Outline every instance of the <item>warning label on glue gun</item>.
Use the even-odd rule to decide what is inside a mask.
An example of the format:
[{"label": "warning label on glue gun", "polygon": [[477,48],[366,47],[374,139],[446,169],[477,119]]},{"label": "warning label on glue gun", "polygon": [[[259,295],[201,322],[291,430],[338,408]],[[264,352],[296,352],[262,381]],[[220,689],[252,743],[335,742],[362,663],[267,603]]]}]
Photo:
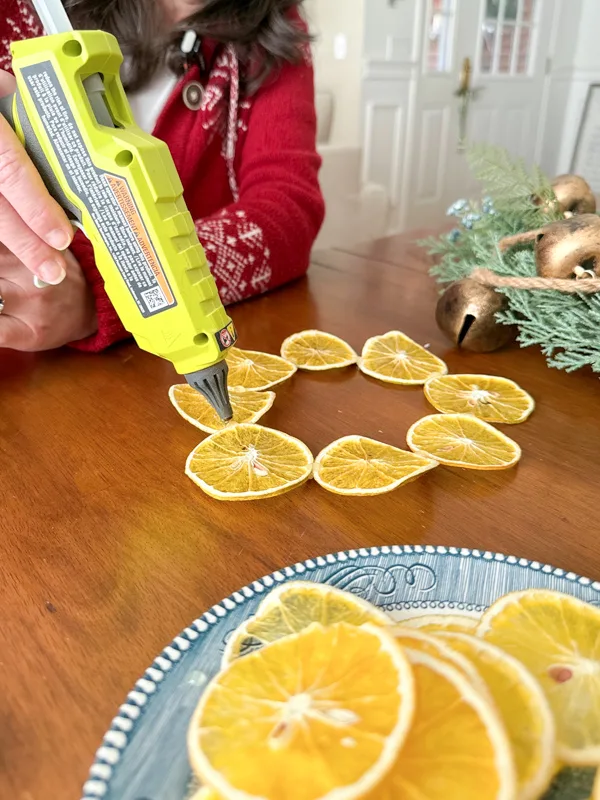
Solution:
[{"label": "warning label on glue gun", "polygon": [[79,131],[53,66],[50,62],[44,62],[21,70],[33,101],[71,189],[85,206],[116,266],[143,316],[148,317],[172,307],[177,303],[126,179],[99,169],[95,166]]}]

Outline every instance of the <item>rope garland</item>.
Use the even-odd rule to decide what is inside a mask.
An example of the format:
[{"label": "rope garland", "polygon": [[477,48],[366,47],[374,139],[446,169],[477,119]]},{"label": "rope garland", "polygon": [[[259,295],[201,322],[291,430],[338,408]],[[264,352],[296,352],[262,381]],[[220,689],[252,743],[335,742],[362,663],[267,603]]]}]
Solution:
[{"label": "rope garland", "polygon": [[555,290],[569,294],[592,294],[600,292],[600,278],[583,277],[579,279],[565,279],[534,277],[521,277],[501,276],[487,269],[479,269],[473,271],[469,277],[480,284],[496,288],[512,288],[534,290]]}]

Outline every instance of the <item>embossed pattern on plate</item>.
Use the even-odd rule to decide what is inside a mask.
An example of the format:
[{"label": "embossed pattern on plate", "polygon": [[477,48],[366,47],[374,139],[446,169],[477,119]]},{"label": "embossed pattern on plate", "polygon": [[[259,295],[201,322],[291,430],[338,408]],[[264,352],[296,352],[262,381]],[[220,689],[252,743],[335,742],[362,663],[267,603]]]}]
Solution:
[{"label": "embossed pattern on plate", "polygon": [[[127,696],[98,750],[83,792],[83,800],[186,800],[194,785],[187,759],[185,743],[188,723],[205,684],[218,670],[224,646],[231,632],[253,613],[264,595],[278,583],[302,579],[328,583],[361,596],[399,617],[409,615],[419,609],[448,613],[458,611],[479,614],[496,599],[507,592],[538,587],[565,592],[600,606],[600,583],[561,569],[511,556],[463,548],[424,546],[391,546],[347,551],[307,560],[255,581],[214,606],[181,632],[155,659]],[[563,781],[549,793],[548,800],[583,800],[589,796],[592,776],[591,771],[578,771],[571,780]]]}]

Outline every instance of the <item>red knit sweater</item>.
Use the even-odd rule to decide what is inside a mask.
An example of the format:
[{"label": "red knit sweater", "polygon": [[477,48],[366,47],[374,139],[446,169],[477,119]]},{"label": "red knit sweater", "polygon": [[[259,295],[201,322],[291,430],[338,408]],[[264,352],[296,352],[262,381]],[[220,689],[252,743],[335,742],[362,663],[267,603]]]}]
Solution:
[{"label": "red knit sweater", "polygon": [[[205,76],[195,66],[181,79],[158,119],[153,133],[168,144],[185,190],[185,197],[224,303],[229,304],[275,288],[307,272],[310,250],[324,218],[324,205],[318,182],[319,157],[316,151],[316,123],[313,72],[308,55],[304,64],[284,67],[251,98],[239,98],[239,64],[232,48],[203,42],[205,62],[212,65]],[[75,345],[84,350],[98,351],[127,336],[104,290],[103,282],[95,266],[92,247],[82,234],[76,235],[72,248],[95,294],[99,332]],[[26,0],[3,0],[0,21],[0,69],[10,69],[9,42],[40,35],[41,29]],[[197,111],[187,109],[182,98],[183,87],[192,80],[201,81],[206,88],[202,104]]]}]

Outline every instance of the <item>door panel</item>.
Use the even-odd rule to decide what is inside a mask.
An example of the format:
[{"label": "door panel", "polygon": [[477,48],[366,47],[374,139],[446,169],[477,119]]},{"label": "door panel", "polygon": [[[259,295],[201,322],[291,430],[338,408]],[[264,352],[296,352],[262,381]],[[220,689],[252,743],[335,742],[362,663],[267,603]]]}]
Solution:
[{"label": "door panel", "polygon": [[470,131],[473,141],[493,141],[494,133],[497,129],[498,124],[499,110],[492,108],[487,108],[478,103],[476,107],[472,108],[470,122]]},{"label": "door panel", "polygon": [[418,141],[419,153],[418,157],[417,186],[415,197],[416,204],[424,204],[439,203],[443,197],[447,156],[447,148],[451,115],[450,110],[447,106],[441,106],[422,109],[420,122],[421,136]]},{"label": "door panel", "polygon": [[373,101],[366,106],[365,135],[365,148],[363,170],[363,184],[370,183],[378,184],[386,188],[391,202],[397,205],[399,193],[398,189],[401,158],[404,137],[405,109],[399,104]]}]

